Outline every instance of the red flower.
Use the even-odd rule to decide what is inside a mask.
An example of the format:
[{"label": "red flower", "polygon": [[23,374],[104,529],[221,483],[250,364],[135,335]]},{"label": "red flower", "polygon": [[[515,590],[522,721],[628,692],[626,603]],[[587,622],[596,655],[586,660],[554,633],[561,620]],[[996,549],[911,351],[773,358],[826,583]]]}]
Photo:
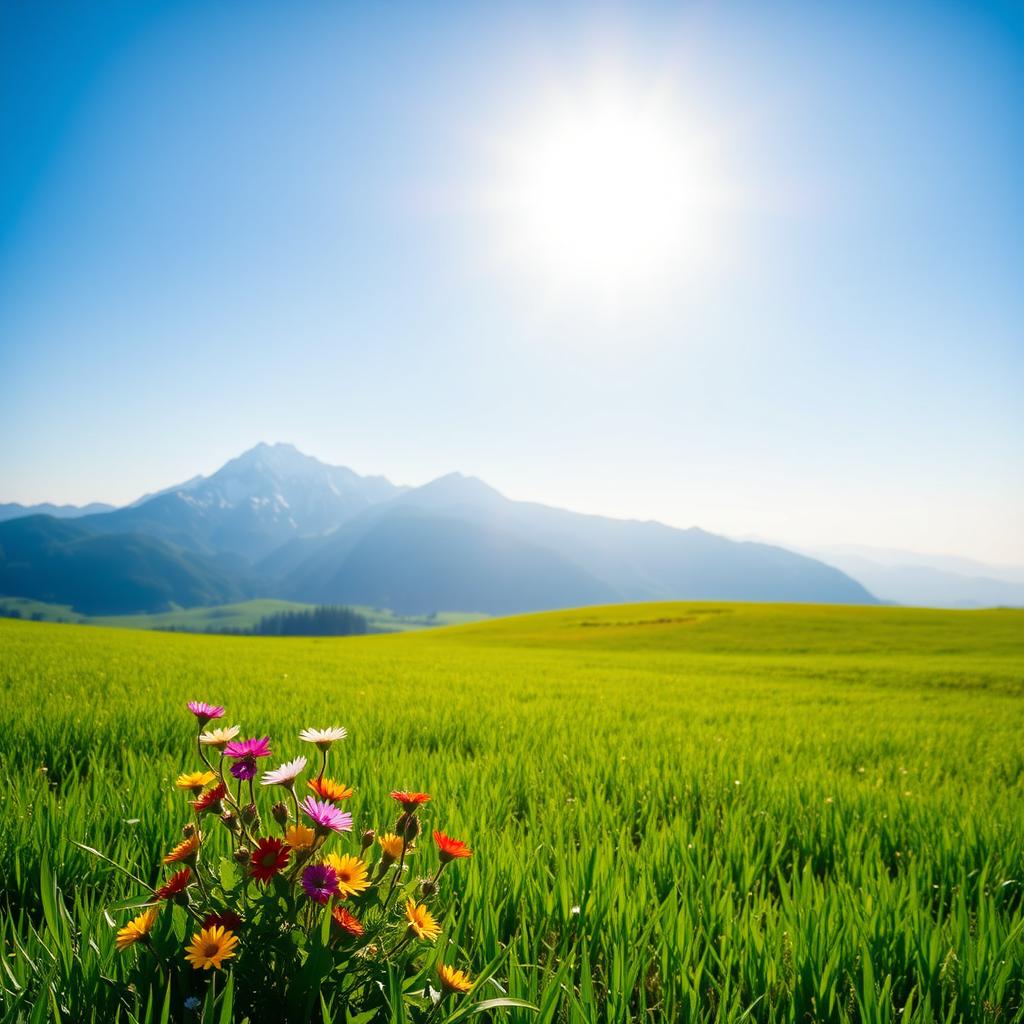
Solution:
[{"label": "red flower", "polygon": [[428,794],[419,792],[394,791],[390,794],[392,798],[401,803],[405,812],[410,813],[414,812],[419,806],[428,802],[431,798]]},{"label": "red flower", "polygon": [[290,848],[280,838],[260,838],[250,857],[250,867],[252,876],[257,880],[265,884],[276,874],[288,865]]},{"label": "red flower", "polygon": [[204,791],[197,800],[190,802],[197,814],[201,814],[206,811],[215,809],[220,803],[226,795],[226,789],[223,783],[218,783],[214,788]]},{"label": "red flower", "polygon": [[439,849],[439,858],[443,864],[455,859],[467,858],[472,856],[472,851],[463,841],[452,838],[436,829],[433,833],[433,838]]},{"label": "red flower", "polygon": [[238,914],[231,910],[226,910],[220,913],[210,913],[204,920],[202,924],[203,928],[221,927],[227,931],[236,932],[243,926],[243,920]]},{"label": "red flower", "polygon": [[191,875],[191,869],[187,867],[172,876],[163,886],[156,890],[155,896],[159,899],[168,899],[183,892],[189,884]]},{"label": "red flower", "polygon": [[334,921],[340,928],[352,937],[359,937],[363,935],[365,931],[364,927],[360,921],[346,909],[340,905],[336,905],[333,909],[332,914]]}]

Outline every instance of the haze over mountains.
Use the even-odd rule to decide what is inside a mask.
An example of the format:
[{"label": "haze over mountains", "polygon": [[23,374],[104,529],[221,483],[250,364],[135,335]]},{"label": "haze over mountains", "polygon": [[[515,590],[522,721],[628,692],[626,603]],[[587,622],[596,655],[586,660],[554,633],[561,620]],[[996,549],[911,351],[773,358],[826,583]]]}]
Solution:
[{"label": "haze over mountains", "polygon": [[75,519],[36,514],[0,522],[0,594],[70,605],[83,614],[117,614],[221,603],[256,596],[371,605],[410,615],[451,609],[499,614],[608,602],[672,598],[875,603],[871,593],[841,570],[773,545],[735,542],[697,529],[679,530],[659,524],[586,515],[508,499],[478,479],[454,473],[415,489],[400,487],[379,476],[361,476],[344,467],[329,466],[287,445],[260,444],[207,477],[198,477],[119,509],[78,515]]}]

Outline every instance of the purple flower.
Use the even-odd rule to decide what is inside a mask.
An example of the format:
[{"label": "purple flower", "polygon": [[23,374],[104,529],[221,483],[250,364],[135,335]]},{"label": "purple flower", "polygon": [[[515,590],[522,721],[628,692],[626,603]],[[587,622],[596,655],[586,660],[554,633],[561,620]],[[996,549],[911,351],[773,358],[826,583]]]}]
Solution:
[{"label": "purple flower", "polygon": [[301,805],[302,809],[314,822],[318,831],[325,832],[331,830],[338,832],[346,832],[352,830],[352,813],[341,811],[329,802],[317,800],[311,796],[307,796]]},{"label": "purple flower", "polygon": [[205,702],[195,701],[190,701],[187,705],[188,709],[196,716],[199,721],[200,726],[203,726],[213,719],[217,719],[223,716],[225,709],[223,706],[213,705]]},{"label": "purple flower", "polygon": [[333,868],[325,864],[314,864],[306,867],[302,875],[302,885],[309,898],[321,904],[326,904],[337,891],[338,887],[338,876]]},{"label": "purple flower", "polygon": [[258,738],[229,742],[224,750],[224,755],[233,758],[250,758],[265,757],[270,755],[269,737]]},{"label": "purple flower", "polygon": [[249,755],[238,760],[230,767],[230,773],[237,779],[245,781],[252,780],[257,773],[257,763],[254,756]]}]

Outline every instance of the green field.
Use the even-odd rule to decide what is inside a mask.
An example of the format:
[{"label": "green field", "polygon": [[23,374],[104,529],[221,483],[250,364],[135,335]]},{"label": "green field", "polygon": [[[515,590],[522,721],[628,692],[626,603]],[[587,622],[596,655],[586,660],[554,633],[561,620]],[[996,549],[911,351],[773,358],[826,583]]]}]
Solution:
[{"label": "green field", "polygon": [[[244,730],[268,730],[281,758],[300,754],[299,728],[346,724],[343,777],[356,786],[356,828],[390,823],[392,787],[421,788],[433,794],[434,824],[469,840],[477,853],[460,874],[461,909],[451,937],[474,970],[507,946],[502,982],[543,1012],[507,1011],[499,1019],[517,1022],[732,1021],[840,1022],[1017,1021],[1024,1019],[1024,613],[700,603],[586,609],[389,636],[317,640],[210,637],[0,620],[0,870],[2,951],[0,1021],[112,1021],[124,971],[101,908],[130,894],[130,887],[70,844],[77,839],[108,851],[149,879],[180,821],[181,798],[169,788],[178,772],[196,767],[189,758],[187,699],[219,700]],[[39,898],[42,862],[52,868],[73,924]],[[124,997],[143,1021],[149,992]]]},{"label": "green field", "polygon": [[[148,614],[143,613],[115,616],[86,616],[74,611],[70,606],[52,604],[19,597],[0,597],[0,616],[47,622],[72,623],[125,628],[206,633],[250,629],[264,617],[281,612],[308,611],[315,605],[276,599],[255,599],[243,602],[216,606],[187,608]],[[443,612],[420,616],[400,616],[389,610],[354,605],[354,610],[365,616],[372,632],[393,632],[467,623],[484,620],[487,616],[473,613]]]}]

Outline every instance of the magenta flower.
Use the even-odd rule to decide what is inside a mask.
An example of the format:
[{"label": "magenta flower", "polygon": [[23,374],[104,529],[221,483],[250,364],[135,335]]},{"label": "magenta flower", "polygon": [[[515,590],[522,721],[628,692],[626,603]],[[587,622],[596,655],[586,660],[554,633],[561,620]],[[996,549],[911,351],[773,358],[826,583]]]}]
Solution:
[{"label": "magenta flower", "polygon": [[320,832],[332,830],[336,832],[347,832],[352,830],[352,813],[341,811],[329,802],[317,800],[312,796],[307,796],[301,805],[302,809],[313,821]]},{"label": "magenta flower", "polygon": [[224,749],[224,755],[235,759],[236,763],[231,766],[230,771],[234,778],[245,781],[250,781],[256,776],[257,772],[256,758],[269,756],[271,752],[269,744],[269,737],[261,737],[232,742],[228,743]]},{"label": "magenta flower", "polygon": [[229,742],[224,750],[224,755],[232,758],[259,757],[265,757],[270,755],[269,737],[255,738]]},{"label": "magenta flower", "polygon": [[196,716],[199,721],[200,727],[204,726],[211,720],[220,718],[224,715],[225,709],[223,706],[215,705],[199,701],[190,701],[187,705],[188,709]]},{"label": "magenta flower", "polygon": [[301,881],[304,889],[309,898],[321,904],[326,904],[338,890],[338,877],[334,869],[326,864],[314,864],[306,867],[303,872]]}]

